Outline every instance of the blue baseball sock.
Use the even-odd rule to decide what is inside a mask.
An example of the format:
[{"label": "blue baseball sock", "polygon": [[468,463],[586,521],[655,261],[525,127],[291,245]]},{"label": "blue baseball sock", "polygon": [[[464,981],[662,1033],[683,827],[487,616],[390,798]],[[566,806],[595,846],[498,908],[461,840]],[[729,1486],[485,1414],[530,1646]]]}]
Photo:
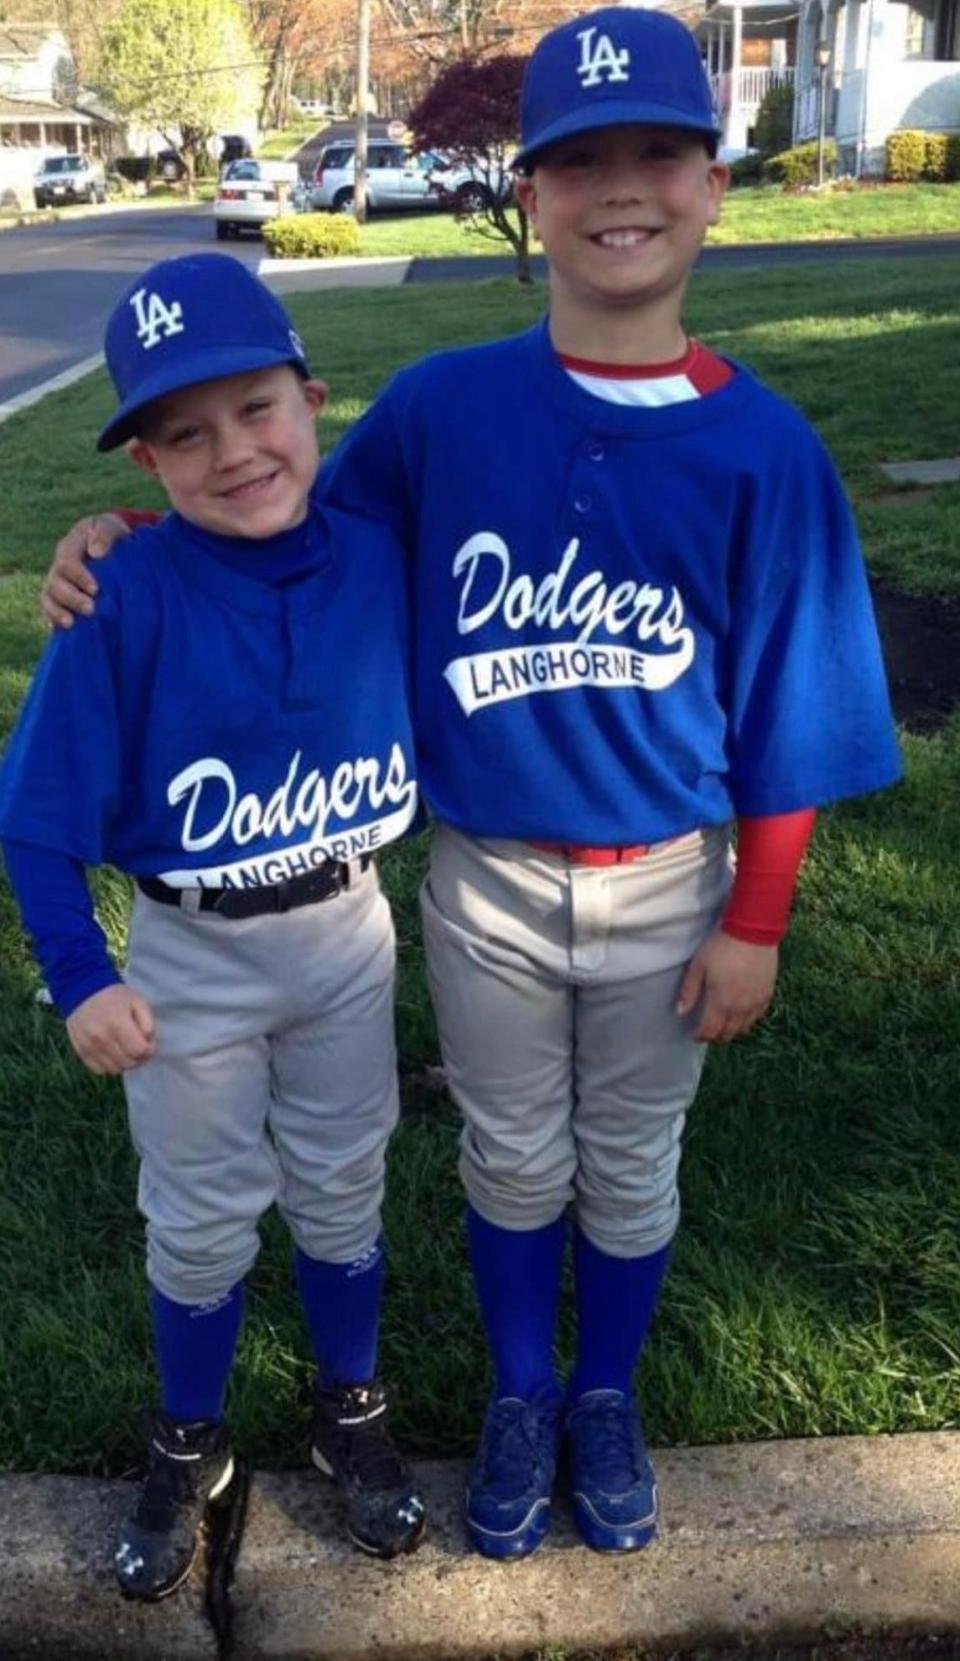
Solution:
[{"label": "blue baseball sock", "polygon": [[376,1376],[380,1305],[385,1269],[384,1255],[379,1242],[357,1260],[337,1264],[308,1257],[298,1246],[295,1252],[295,1273],[322,1386],[369,1382]]},{"label": "blue baseball sock", "polygon": [[469,1206],[466,1215],[467,1234],[478,1302],[493,1357],[496,1397],[513,1396],[529,1399],[540,1389],[559,1391],[553,1364],[553,1344],[565,1241],[565,1220],[563,1216],[545,1227],[529,1230],[507,1230],[489,1222]]},{"label": "blue baseball sock", "polygon": [[628,1395],[632,1388],[632,1374],[647,1334],[669,1254],[669,1246],[643,1257],[615,1258],[596,1247],[577,1227],[573,1239],[575,1293],[578,1322],[578,1347],[574,1369],[568,1385],[568,1398],[572,1402],[591,1389],[617,1389]]},{"label": "blue baseball sock", "polygon": [[241,1282],[219,1299],[193,1306],[173,1301],[155,1287],[151,1288],[151,1308],[157,1366],[160,1378],[163,1410],[175,1420],[187,1421],[208,1420],[219,1421],[223,1415],[224,1398],[244,1313],[245,1293]]}]

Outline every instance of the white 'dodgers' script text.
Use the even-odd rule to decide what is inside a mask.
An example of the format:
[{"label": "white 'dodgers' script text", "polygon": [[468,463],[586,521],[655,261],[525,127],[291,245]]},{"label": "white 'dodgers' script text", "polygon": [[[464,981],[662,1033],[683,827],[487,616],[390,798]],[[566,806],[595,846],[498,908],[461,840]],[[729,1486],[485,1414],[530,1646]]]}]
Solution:
[{"label": "white 'dodgers' script text", "polygon": [[[174,886],[250,886],[277,882],[315,867],[327,859],[348,860],[373,851],[402,834],[413,820],[417,803],[417,781],[409,776],[402,746],[393,744],[386,762],[370,756],[341,761],[328,777],[314,767],[301,774],[302,750],[295,751],[282,780],[265,800],[253,792],[241,793],[232,768],[220,758],[210,755],[196,759],[169,781],[166,798],[171,807],[184,806],[180,842],[186,853],[205,852],[221,845],[219,862],[208,867],[162,872],[163,880]],[[307,835],[270,851],[223,863],[224,844],[234,851],[256,840],[297,837],[299,831]]]},{"label": "white 'dodgers' script text", "polygon": [[[510,551],[503,539],[493,532],[478,532],[467,540],[455,554],[451,572],[461,583],[457,630],[465,636],[496,619],[515,632],[533,624],[562,637],[459,657],[448,664],[443,674],[467,715],[485,706],[543,691],[555,691],[577,686],[628,687],[657,691],[669,687],[690,667],[695,653],[694,632],[684,623],[684,607],[679,591],[625,579],[610,587],[601,571],[592,570],[574,580],[573,571],[580,547],[578,538],[569,542],[556,569],[547,573],[537,584],[525,573],[512,577]],[[620,637],[631,634],[643,650]],[[592,639],[602,629],[602,643]]]}]

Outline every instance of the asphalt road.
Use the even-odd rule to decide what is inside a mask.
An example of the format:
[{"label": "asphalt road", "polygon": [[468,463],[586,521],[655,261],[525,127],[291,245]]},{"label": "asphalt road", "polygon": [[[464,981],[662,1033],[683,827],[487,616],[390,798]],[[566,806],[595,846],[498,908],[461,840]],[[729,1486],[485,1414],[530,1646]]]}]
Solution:
[{"label": "asphalt road", "polygon": [[[113,302],[134,275],[155,260],[191,251],[214,249],[213,223],[209,205],[181,208],[120,210],[13,230],[0,235],[0,405],[100,351],[104,324]],[[897,256],[960,256],[960,235],[871,242],[841,242],[711,248],[701,256],[702,267],[710,269]],[[461,259],[414,260],[407,281],[466,280],[497,275],[512,270],[510,259],[481,257]],[[264,250],[260,237],[250,234],[230,244],[230,253],[256,266]],[[535,269],[542,274],[542,260],[536,260]]]},{"label": "asphalt road", "polygon": [[[0,404],[49,379],[102,349],[104,322],[116,298],[137,272],[158,259],[215,246],[210,205],[181,208],[119,211],[10,230],[0,235]],[[232,254],[256,264],[264,251],[260,238],[252,236],[230,243]]]}]

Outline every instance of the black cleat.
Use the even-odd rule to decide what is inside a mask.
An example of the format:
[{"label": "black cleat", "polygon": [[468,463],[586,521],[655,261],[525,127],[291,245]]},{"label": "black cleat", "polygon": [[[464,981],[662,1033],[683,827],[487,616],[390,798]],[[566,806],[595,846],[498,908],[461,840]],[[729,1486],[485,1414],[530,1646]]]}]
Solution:
[{"label": "black cleat", "polygon": [[115,1575],[125,1597],[154,1602],[175,1591],[188,1576],[197,1552],[199,1530],[208,1506],[227,1503],[234,1474],[234,1461],[226,1426],[206,1420],[182,1423],[158,1412],[152,1419],[147,1474],[136,1509],[119,1530],[114,1558]]},{"label": "black cleat", "polygon": [[383,1385],[376,1381],[326,1389],[316,1386],[311,1455],[314,1465],[334,1481],[346,1505],[347,1532],[355,1544],[370,1555],[386,1559],[416,1550],[425,1532],[424,1505],[405,1466],[391,1440],[386,1427],[387,1403]]}]

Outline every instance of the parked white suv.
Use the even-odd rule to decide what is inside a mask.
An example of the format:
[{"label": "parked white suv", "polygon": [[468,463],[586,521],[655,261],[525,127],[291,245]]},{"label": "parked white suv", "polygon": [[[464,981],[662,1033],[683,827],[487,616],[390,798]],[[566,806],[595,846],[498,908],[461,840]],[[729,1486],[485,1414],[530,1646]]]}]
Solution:
[{"label": "parked white suv", "polygon": [[[461,209],[482,206],[488,187],[467,168],[458,166],[436,152],[412,154],[396,143],[373,140],[368,147],[367,182],[367,202],[370,209],[422,209],[454,206]],[[352,212],[354,195],[354,144],[349,140],[330,144],[323,152],[315,172],[310,197],[312,208]]]},{"label": "parked white suv", "polygon": [[73,202],[104,202],[107,194],[104,169],[99,161],[77,153],[46,157],[34,179],[34,194],[37,207]]}]

